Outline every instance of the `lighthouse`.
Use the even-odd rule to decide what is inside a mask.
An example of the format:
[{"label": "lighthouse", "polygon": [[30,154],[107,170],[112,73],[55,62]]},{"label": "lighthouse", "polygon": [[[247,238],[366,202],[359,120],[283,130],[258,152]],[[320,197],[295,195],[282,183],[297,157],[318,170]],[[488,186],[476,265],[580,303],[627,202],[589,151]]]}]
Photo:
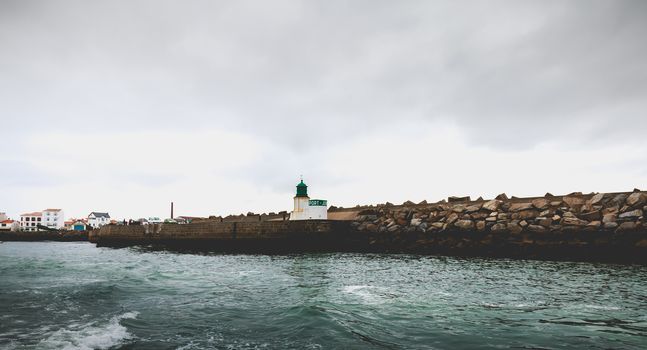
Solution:
[{"label": "lighthouse", "polygon": [[300,182],[296,187],[296,194],[294,197],[294,209],[290,215],[290,220],[323,220],[327,219],[327,201],[319,199],[310,199],[307,192],[307,187],[302,178]]}]

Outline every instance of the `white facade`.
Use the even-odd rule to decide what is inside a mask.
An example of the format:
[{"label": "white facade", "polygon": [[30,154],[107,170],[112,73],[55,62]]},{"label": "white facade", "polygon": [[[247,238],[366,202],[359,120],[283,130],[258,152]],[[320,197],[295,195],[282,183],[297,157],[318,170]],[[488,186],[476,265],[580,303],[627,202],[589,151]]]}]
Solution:
[{"label": "white facade", "polygon": [[307,194],[307,187],[301,180],[301,183],[297,185],[297,194],[294,198],[294,209],[290,215],[290,220],[327,220],[327,200],[313,199],[312,201]]},{"label": "white facade", "polygon": [[0,221],[4,221],[9,219],[8,218],[6,214],[7,213],[1,212],[0,212]]},{"label": "white facade", "polygon": [[88,215],[88,225],[89,225],[94,228],[99,228],[110,223],[110,217],[108,213],[93,212]]},{"label": "white facade", "polygon": [[64,227],[64,215],[63,210],[59,209],[47,209],[42,212],[42,225],[43,225],[51,229],[60,229]]},{"label": "white facade", "polygon": [[42,224],[42,212],[34,212],[30,213],[21,214],[20,223],[20,227],[21,231],[26,231],[30,232],[39,230],[37,226]]},{"label": "white facade", "polygon": [[1,221],[0,222],[0,231],[18,231],[20,227],[20,225],[18,221],[10,220],[11,219],[6,219]]}]

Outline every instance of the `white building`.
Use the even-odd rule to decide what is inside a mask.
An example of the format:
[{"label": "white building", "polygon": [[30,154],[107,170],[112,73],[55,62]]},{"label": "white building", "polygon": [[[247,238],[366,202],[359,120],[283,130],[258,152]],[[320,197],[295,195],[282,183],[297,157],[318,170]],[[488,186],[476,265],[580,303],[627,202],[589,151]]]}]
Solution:
[{"label": "white building", "polygon": [[53,229],[62,229],[64,226],[64,215],[63,210],[59,209],[47,209],[42,212],[42,224],[48,228]]},{"label": "white building", "polygon": [[20,214],[20,227],[21,231],[37,231],[39,230],[37,226],[42,224],[42,212],[35,212],[31,213]]},{"label": "white building", "polygon": [[89,225],[94,228],[99,228],[110,223],[110,217],[108,213],[97,212],[93,212],[88,215],[88,225]]},{"label": "white building", "polygon": [[319,199],[309,199],[307,192],[307,185],[302,181],[296,186],[297,190],[296,195],[294,198],[294,209],[290,215],[290,220],[323,220],[327,219],[327,201]]},{"label": "white building", "polygon": [[18,231],[20,227],[20,224],[16,221],[9,219],[4,220],[0,221],[0,231]]},{"label": "white building", "polygon": [[9,219],[6,214],[7,213],[1,212],[0,213],[0,221],[4,221]]}]

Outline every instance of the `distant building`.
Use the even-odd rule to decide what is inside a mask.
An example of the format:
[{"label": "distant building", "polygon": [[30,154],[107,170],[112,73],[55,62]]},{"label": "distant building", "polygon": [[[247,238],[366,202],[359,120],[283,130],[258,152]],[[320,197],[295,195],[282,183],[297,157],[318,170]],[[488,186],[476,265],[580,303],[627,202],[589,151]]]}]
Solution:
[{"label": "distant building", "polygon": [[110,224],[110,216],[108,213],[98,212],[93,212],[88,215],[88,220],[87,220],[89,225],[94,228],[99,228],[105,225]]},{"label": "distant building", "polygon": [[80,220],[78,220],[72,224],[72,230],[77,231],[85,231],[87,228],[87,224],[84,222]]},{"label": "distant building", "polygon": [[63,210],[59,209],[47,209],[42,211],[42,224],[48,228],[53,229],[60,229],[64,227],[64,215]]},{"label": "distant building", "polygon": [[1,212],[0,213],[0,221],[8,220],[9,219],[6,214],[7,213]]},{"label": "distant building", "polygon": [[20,228],[22,231],[26,231],[30,232],[34,231],[38,231],[38,225],[42,225],[42,212],[34,212],[30,213],[20,214]]},{"label": "distant building", "polygon": [[5,220],[0,221],[0,231],[18,231],[20,227],[20,225],[17,221],[9,219],[5,219]]},{"label": "distant building", "polygon": [[327,201],[320,199],[310,199],[307,193],[307,186],[302,180],[296,187],[296,195],[294,198],[294,209],[290,215],[290,220],[312,220],[314,219],[323,220],[327,219]]}]

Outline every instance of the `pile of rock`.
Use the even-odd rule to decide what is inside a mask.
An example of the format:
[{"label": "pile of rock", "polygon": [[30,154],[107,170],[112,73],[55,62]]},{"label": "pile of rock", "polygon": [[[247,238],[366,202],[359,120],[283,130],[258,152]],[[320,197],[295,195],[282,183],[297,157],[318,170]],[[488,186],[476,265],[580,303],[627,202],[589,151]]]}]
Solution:
[{"label": "pile of rock", "polygon": [[398,233],[407,232],[420,232],[425,233],[459,231],[519,234],[523,232],[541,233],[548,232],[565,232],[610,231],[618,233],[627,231],[646,230],[647,226],[644,219],[644,214],[647,210],[647,194],[638,190],[625,193],[606,193],[588,194],[574,193],[564,196],[553,196],[549,194],[541,198],[509,198],[501,194],[495,199],[487,201],[481,200],[474,201],[454,200],[434,204],[405,202],[402,206],[382,205],[362,211],[351,225],[357,231]]}]

